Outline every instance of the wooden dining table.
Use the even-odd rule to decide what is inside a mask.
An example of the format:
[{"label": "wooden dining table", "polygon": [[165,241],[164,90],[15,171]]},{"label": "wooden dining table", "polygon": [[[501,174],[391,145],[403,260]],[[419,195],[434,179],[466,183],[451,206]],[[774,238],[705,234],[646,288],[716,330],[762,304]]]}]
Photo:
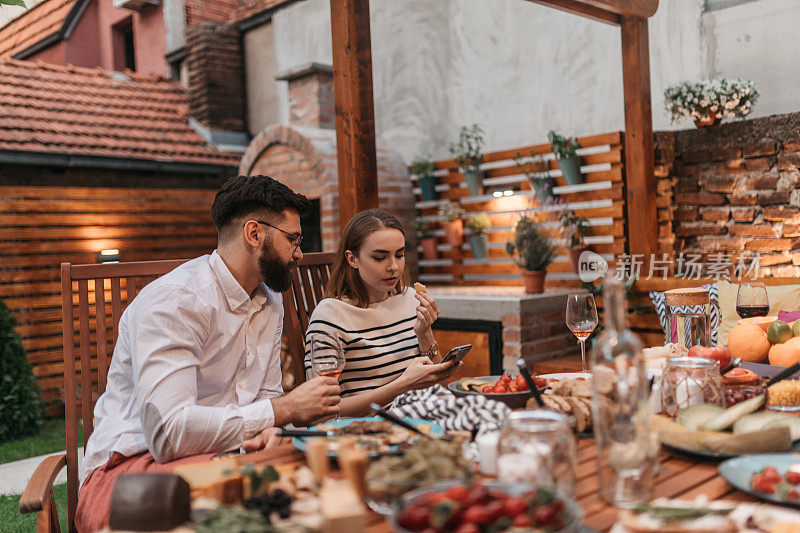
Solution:
[{"label": "wooden dining table", "polygon": [[[709,460],[686,455],[663,448],[660,458],[660,470],[655,480],[653,497],[663,497],[685,499],[694,499],[702,495],[711,500],[722,499],[739,502],[749,502],[754,501],[752,497],[734,488],[719,475],[717,469],[718,461]],[[576,488],[574,496],[583,511],[583,524],[589,528],[601,532],[608,531],[616,522],[619,509],[606,503],[599,494],[599,481],[594,438],[582,438],[578,440],[577,457]],[[250,463],[279,465],[284,464],[305,464],[304,455],[289,443],[275,448],[242,456],[238,459],[241,465]],[[367,531],[371,533],[383,533],[393,531],[385,517],[375,513],[369,513],[367,520]]]}]

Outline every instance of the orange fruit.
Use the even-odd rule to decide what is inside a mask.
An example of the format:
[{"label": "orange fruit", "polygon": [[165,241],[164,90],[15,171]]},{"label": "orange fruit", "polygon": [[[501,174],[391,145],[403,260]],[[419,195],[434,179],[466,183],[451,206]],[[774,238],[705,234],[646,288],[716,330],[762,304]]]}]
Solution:
[{"label": "orange fruit", "polygon": [[734,327],[730,332],[728,338],[728,344],[732,357],[740,357],[743,361],[757,363],[763,363],[768,357],[771,345],[764,330],[758,325],[751,323],[745,323]]},{"label": "orange fruit", "polygon": [[781,344],[776,344],[771,347],[768,355],[769,363],[772,365],[787,367],[792,365],[800,361],[800,342],[791,342],[795,340],[800,341],[800,338],[796,338]]},{"label": "orange fruit", "polygon": [[749,324],[755,324],[762,328],[765,333],[770,325],[774,322],[778,320],[777,316],[761,316],[757,317],[752,317],[738,320],[738,325]]}]

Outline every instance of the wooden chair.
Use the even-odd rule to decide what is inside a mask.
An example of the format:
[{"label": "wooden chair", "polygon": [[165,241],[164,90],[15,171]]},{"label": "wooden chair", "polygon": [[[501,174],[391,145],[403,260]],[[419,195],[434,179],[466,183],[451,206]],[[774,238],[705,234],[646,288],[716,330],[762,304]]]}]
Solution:
[{"label": "wooden chair", "polygon": [[298,264],[292,275],[292,289],[283,293],[284,305],[284,332],[287,337],[288,351],[291,358],[292,368],[295,379],[295,386],[305,381],[305,371],[303,362],[305,354],[305,332],[308,326],[309,318],[315,307],[324,296],[324,288],[327,284],[335,253],[329,252],[305,254],[303,258]]},{"label": "wooden chair", "polygon": [[[108,264],[73,265],[67,262],[61,265],[66,443],[66,453],[46,458],[36,469],[20,499],[19,507],[22,514],[37,512],[37,532],[60,531],[52,490],[53,482],[63,467],[67,467],[68,521],[70,533],[75,531],[74,521],[77,507],[78,485],[78,457],[77,426],[79,419],[83,421],[83,446],[87,443],[93,429],[93,411],[96,400],[105,390],[109,363],[118,332],[118,324],[123,311],[145,284],[183,264],[186,259]],[[292,368],[298,383],[304,382],[304,333],[310,313],[321,298],[334,253],[312,253],[305,255],[293,275],[293,287],[283,294],[285,318],[284,327],[289,340]],[[76,366],[76,352],[80,358]]]}]

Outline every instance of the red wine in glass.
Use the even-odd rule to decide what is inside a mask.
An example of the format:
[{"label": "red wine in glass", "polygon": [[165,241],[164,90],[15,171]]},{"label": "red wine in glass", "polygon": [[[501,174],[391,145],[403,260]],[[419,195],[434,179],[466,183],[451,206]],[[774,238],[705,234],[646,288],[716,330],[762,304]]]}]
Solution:
[{"label": "red wine in glass", "polygon": [[770,309],[770,305],[736,305],[736,311],[740,318],[746,318],[763,316],[767,316]]}]

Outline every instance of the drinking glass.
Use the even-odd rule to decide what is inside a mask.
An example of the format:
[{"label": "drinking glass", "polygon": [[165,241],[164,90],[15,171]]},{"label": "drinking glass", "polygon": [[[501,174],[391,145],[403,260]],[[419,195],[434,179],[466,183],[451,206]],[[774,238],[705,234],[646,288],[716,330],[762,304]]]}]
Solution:
[{"label": "drinking glass", "polygon": [[[318,334],[311,337],[310,342],[310,352],[312,369],[318,376],[331,377],[338,379],[344,369],[346,361],[345,354],[338,336],[331,334]],[[335,419],[339,419],[338,412]]]},{"label": "drinking glass", "polygon": [[497,472],[499,479],[511,482],[521,482],[537,487],[554,487],[562,495],[570,496],[574,493],[577,457],[575,436],[570,427],[569,419],[566,415],[543,409],[511,411],[499,436],[497,454]]},{"label": "drinking glass", "polygon": [[567,298],[566,315],[566,324],[577,338],[581,347],[581,352],[582,372],[588,372],[586,364],[585,347],[585,342],[597,325],[598,321],[597,311],[593,295],[584,293],[569,294]]},{"label": "drinking glass", "polygon": [[767,316],[770,309],[767,291],[765,285],[759,282],[740,283],[737,294],[736,311],[740,318],[745,318],[761,316]]}]

